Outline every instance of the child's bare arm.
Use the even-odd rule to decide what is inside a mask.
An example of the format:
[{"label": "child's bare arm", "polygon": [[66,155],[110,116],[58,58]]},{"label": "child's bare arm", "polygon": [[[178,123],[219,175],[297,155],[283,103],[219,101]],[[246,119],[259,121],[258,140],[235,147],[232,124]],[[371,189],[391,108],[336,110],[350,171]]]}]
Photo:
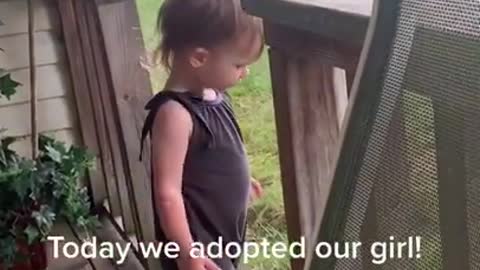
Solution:
[{"label": "child's bare arm", "polygon": [[189,113],[178,102],[167,102],[158,110],[152,130],[152,152],[154,177],[154,190],[156,198],[156,210],[160,217],[161,225],[168,239],[174,241],[180,246],[180,257],[188,256],[190,246],[193,241],[191,235],[187,220],[184,203],[182,195],[182,181],[183,165],[193,124]]}]

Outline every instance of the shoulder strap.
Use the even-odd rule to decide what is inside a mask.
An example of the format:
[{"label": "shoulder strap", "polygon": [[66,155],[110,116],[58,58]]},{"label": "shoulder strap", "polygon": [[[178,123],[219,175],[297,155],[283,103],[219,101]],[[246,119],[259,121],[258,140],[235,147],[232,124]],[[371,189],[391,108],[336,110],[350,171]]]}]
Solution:
[{"label": "shoulder strap", "polygon": [[151,134],[151,130],[153,126],[156,114],[161,106],[165,103],[170,100],[174,100],[181,104],[187,111],[191,114],[192,118],[196,118],[200,124],[204,126],[209,136],[214,136],[206,121],[196,110],[195,106],[192,105],[191,101],[181,95],[181,93],[177,93],[170,91],[162,91],[158,93],[146,104],[145,109],[149,111],[145,120],[142,130],[140,146],[140,152],[139,159],[141,162],[144,148],[144,142],[147,136]]}]

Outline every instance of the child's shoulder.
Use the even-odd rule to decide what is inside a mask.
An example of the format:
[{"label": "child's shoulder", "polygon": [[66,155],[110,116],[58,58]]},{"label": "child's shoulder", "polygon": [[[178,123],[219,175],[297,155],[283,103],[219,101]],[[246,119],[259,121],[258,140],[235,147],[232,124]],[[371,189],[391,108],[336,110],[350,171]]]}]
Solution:
[{"label": "child's shoulder", "polygon": [[151,117],[151,121],[150,128],[154,128],[155,126],[162,125],[162,127],[176,126],[180,124],[184,126],[191,126],[192,124],[191,114],[188,109],[183,103],[181,99],[170,93],[164,92],[159,92],[146,104],[146,109],[150,111]]},{"label": "child's shoulder", "polygon": [[161,91],[149,100],[144,108],[148,111],[142,130],[140,156],[140,161],[142,158],[143,148],[146,137],[154,131],[161,132],[163,137],[172,137],[168,135],[170,134],[174,137],[182,133],[190,135],[193,128],[193,123],[191,113],[183,103],[182,105],[182,99],[170,92],[166,91]]},{"label": "child's shoulder", "polygon": [[146,103],[145,108],[147,110],[154,110],[160,108],[161,106],[169,101],[175,101],[178,103],[183,104],[181,96],[177,93],[173,91],[167,90],[162,90],[157,93]]}]

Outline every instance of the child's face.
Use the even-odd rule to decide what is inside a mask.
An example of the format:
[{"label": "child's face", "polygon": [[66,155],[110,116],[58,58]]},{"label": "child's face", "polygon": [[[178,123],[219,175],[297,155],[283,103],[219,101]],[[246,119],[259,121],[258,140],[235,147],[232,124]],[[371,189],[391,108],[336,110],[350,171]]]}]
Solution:
[{"label": "child's face", "polygon": [[208,58],[201,71],[202,80],[207,87],[225,91],[228,88],[233,86],[248,75],[248,66],[258,59],[261,50],[262,42],[260,38],[244,38],[234,42],[229,42],[223,45],[210,50]]}]

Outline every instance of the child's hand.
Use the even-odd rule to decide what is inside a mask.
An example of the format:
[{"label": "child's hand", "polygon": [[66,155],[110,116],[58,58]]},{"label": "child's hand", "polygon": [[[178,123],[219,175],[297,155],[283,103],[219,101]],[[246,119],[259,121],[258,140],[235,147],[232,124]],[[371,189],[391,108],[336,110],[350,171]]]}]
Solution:
[{"label": "child's hand", "polygon": [[178,263],[177,263],[179,270],[221,270],[211,259],[207,258],[193,258],[189,258],[179,259]]},{"label": "child's hand", "polygon": [[251,179],[250,194],[250,202],[252,202],[262,197],[263,195],[263,189],[261,185],[257,180],[252,177]]}]

